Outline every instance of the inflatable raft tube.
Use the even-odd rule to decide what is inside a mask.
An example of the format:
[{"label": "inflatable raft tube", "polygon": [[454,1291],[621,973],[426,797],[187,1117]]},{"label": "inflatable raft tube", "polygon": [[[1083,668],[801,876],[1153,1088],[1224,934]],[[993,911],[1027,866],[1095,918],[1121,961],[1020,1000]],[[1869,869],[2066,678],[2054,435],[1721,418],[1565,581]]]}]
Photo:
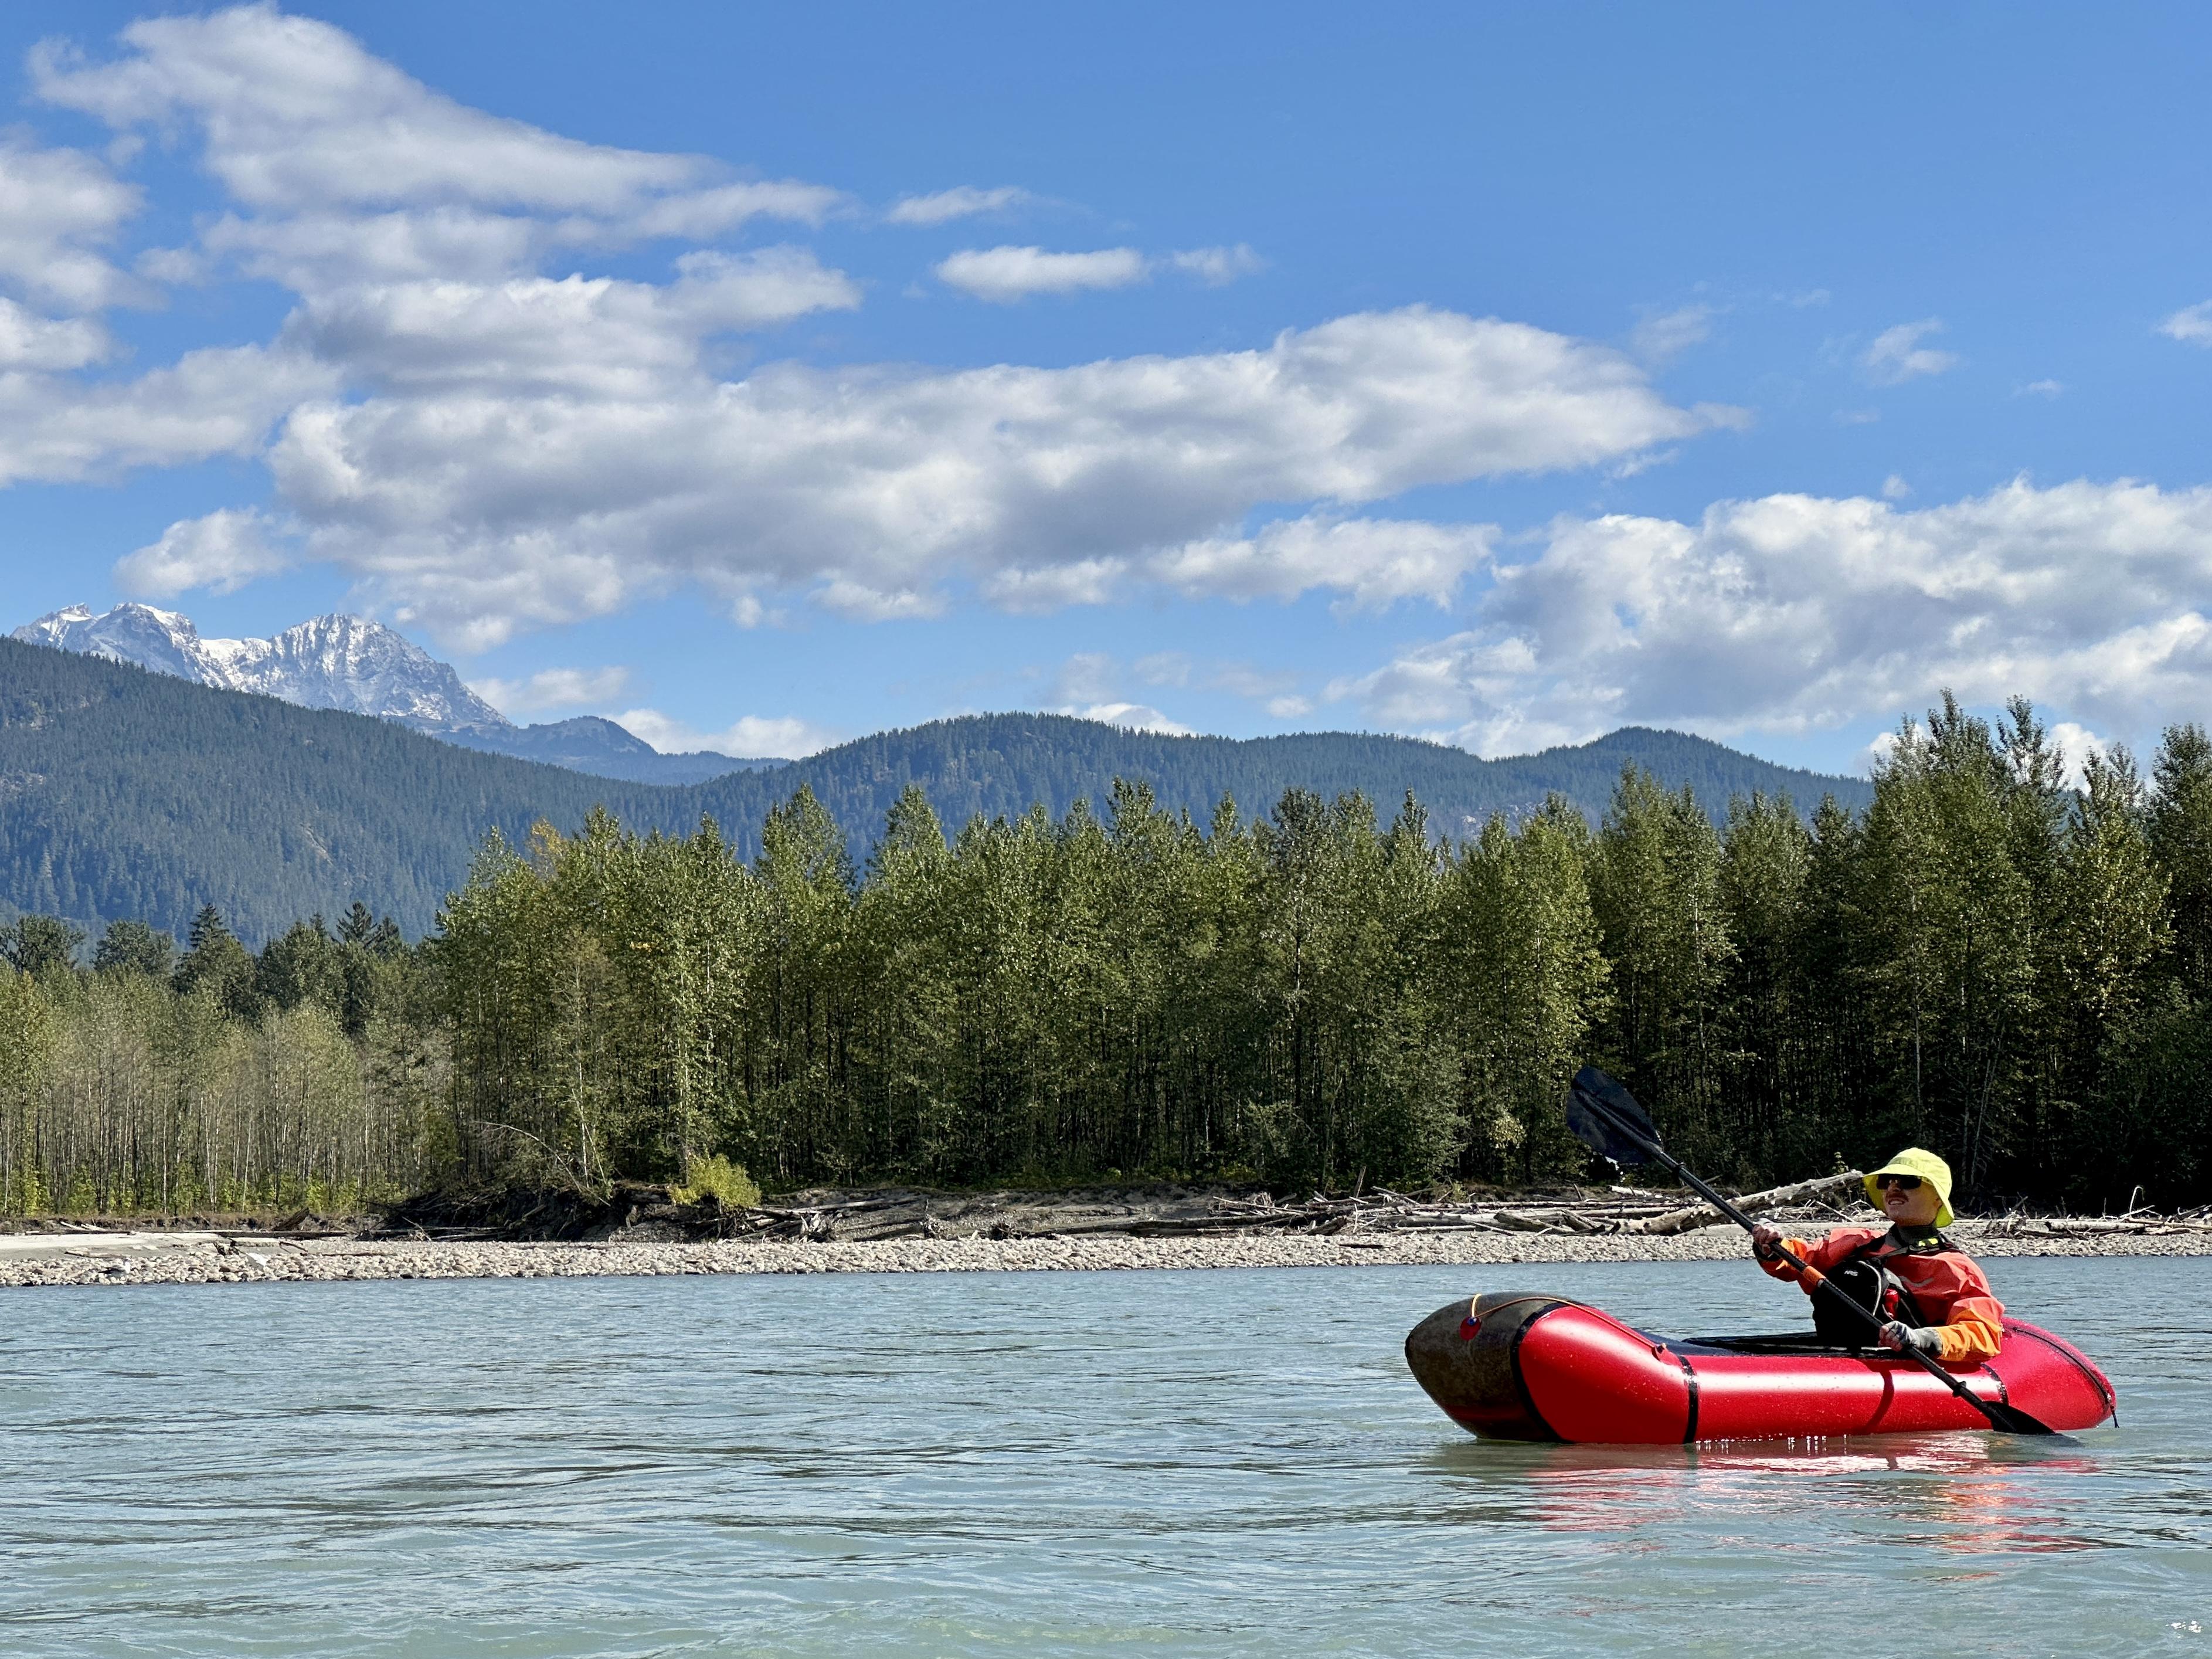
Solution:
[{"label": "inflatable raft tube", "polygon": [[[1480,1436],[1530,1441],[1650,1444],[1729,1440],[1834,1436],[1985,1429],[1987,1419],[1921,1369],[1876,1348],[1861,1352],[1820,1345],[1807,1334],[1673,1340],[1635,1330],[1597,1308],[1562,1297],[1533,1293],[1488,1293],[1447,1305],[1414,1327],[1406,1343],[1407,1361],[1424,1390],[1455,1422]],[[2117,1397],[2106,1375],[2068,1342],[2033,1325],[2007,1318],[2000,1354],[1993,1360],[1948,1368],[1979,1396],[2019,1408],[2060,1431],[2089,1429],[2114,1416]]]}]

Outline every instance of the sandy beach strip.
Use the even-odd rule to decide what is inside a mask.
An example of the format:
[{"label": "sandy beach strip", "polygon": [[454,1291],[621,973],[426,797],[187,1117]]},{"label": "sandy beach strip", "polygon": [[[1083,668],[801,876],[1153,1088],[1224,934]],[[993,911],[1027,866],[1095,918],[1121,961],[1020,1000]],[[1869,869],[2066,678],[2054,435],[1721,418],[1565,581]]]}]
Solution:
[{"label": "sandy beach strip", "polygon": [[[1732,1228],[1711,1228],[1675,1236],[1557,1235],[1425,1230],[1366,1236],[1255,1235],[1201,1238],[1078,1237],[907,1239],[875,1241],[597,1242],[421,1241],[366,1237],[292,1241],[197,1235],[15,1235],[0,1252],[0,1288],[364,1280],[833,1272],[923,1272],[1307,1268],[1389,1266],[1466,1266],[1746,1259],[1746,1241]],[[1960,1243],[1982,1257],[2212,1256],[2212,1231],[2021,1237],[1969,1220],[1949,1229]],[[1822,1229],[1793,1229],[1816,1237]]]}]

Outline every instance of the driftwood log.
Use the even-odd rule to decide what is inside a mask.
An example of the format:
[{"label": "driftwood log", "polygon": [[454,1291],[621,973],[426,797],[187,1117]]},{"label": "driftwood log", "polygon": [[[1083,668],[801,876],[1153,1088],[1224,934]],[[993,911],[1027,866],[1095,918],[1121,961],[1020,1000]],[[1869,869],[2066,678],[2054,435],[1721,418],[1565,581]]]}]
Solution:
[{"label": "driftwood log", "polygon": [[[1753,1216],[1780,1208],[1827,1200],[1832,1195],[1861,1191],[1864,1177],[1858,1170],[1848,1170],[1835,1174],[1745,1195],[1733,1201],[1742,1212]],[[1647,1235],[1674,1235],[1724,1223],[1728,1219],[1711,1205],[1701,1202],[1691,1207],[1672,1211],[1624,1226],[1621,1231]]]},{"label": "driftwood log", "polygon": [[[718,1236],[856,1241],[908,1237],[944,1237],[978,1232],[994,1238],[1085,1236],[1206,1237],[1256,1232],[1306,1233],[1335,1236],[1443,1230],[1565,1235],[1679,1234],[1723,1220],[1707,1205],[1682,1208],[1678,1199],[1640,1189],[1617,1186],[1604,1193],[1579,1192],[1559,1202],[1530,1198],[1504,1205],[1493,1200],[1425,1201],[1382,1187],[1336,1197],[1316,1193],[1303,1202],[1282,1202],[1267,1193],[1191,1195],[1159,1204],[1100,1202],[1054,1205],[1035,1195],[997,1195],[1000,1203],[915,1192],[793,1205],[765,1205],[719,1214],[712,1224]],[[1832,1219],[1838,1212],[1820,1201],[1856,1189],[1862,1177],[1854,1171],[1747,1195],[1738,1202],[1752,1214],[1795,1208],[1812,1219]]]},{"label": "driftwood log", "polygon": [[2212,1220],[2201,1214],[2164,1216],[2153,1211],[2132,1211],[2122,1216],[2094,1217],[2010,1216],[1990,1222],[1987,1231],[1992,1235],[2018,1237],[2092,1237],[2120,1235],[2177,1235],[2212,1232]]},{"label": "driftwood log", "polygon": [[[1265,1192],[1180,1188],[1113,1189],[1085,1192],[875,1191],[804,1194],[799,1200],[749,1207],[673,1204],[663,1191],[637,1186],[592,1203],[568,1193],[512,1193],[416,1201],[389,1214],[370,1235],[456,1241],[516,1238],[590,1241],[784,1239],[800,1243],[978,1237],[1007,1240],[1103,1236],[1206,1238],[1257,1234],[1322,1235],[1354,1248],[1382,1248],[1389,1236],[1447,1231],[1528,1235],[1674,1235],[1724,1223],[1711,1205],[1683,1206],[1680,1195],[1630,1186],[1426,1200],[1385,1189],[1284,1201]],[[2120,1212],[2092,1216],[1998,1213],[1980,1222],[1985,1237],[2053,1241],[2129,1236],[2201,1237],[2212,1232],[2212,1205],[2174,1212],[2134,1205]],[[1871,1214],[1856,1202],[1861,1177],[1849,1172],[1744,1195],[1734,1201],[1747,1213],[1816,1228]],[[222,1251],[255,1245],[278,1248],[358,1235],[342,1218],[295,1215],[273,1226],[202,1222]],[[0,1223],[0,1232],[48,1232],[61,1235],[131,1229],[131,1221],[33,1217]]]},{"label": "driftwood log", "polygon": [[[413,1200],[388,1215],[385,1233],[443,1238],[691,1239],[782,1239],[806,1242],[981,1237],[1020,1239],[1109,1235],[1205,1238],[1262,1233],[1332,1236],[1348,1245],[1388,1235],[1439,1231],[1561,1235],[1672,1235],[1724,1223],[1707,1204],[1684,1205],[1687,1194],[1630,1186],[1423,1199],[1380,1186],[1336,1197],[1316,1192],[1302,1200],[1258,1192],[1168,1186],[1051,1192],[945,1192],[908,1188],[812,1193],[750,1207],[674,1204],[665,1190],[626,1183],[604,1197],[523,1192]],[[2113,1216],[2040,1217],[2015,1213],[1988,1223],[1993,1235],[2057,1239],[2124,1234],[2212,1233],[2212,1207],[2170,1215],[2134,1207]],[[1867,1212],[1859,1203],[1862,1178],[1856,1170],[1746,1194],[1734,1201],[1746,1213],[1819,1227]],[[313,1217],[289,1217],[297,1229],[240,1230],[239,1237],[317,1236],[331,1223]]]}]

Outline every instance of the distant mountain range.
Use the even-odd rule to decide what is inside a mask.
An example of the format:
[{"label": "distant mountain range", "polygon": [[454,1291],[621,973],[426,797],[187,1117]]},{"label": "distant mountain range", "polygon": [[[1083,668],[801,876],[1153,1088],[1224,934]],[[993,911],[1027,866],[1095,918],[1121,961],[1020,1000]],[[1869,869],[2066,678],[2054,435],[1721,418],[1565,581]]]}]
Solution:
[{"label": "distant mountain range", "polygon": [[612,720],[586,715],[557,722],[489,731],[477,729],[428,734],[469,748],[544,764],[601,778],[636,783],[681,785],[702,783],[734,772],[771,770],[788,764],[781,758],[735,758],[708,750],[664,753]]},{"label": "distant mountain range", "polygon": [[493,828],[519,841],[540,818],[571,830],[599,803],[636,829],[685,833],[709,814],[750,857],[768,808],[810,785],[863,855],[906,784],[921,784],[951,831],[975,814],[1013,815],[1038,802],[1057,815],[1079,796],[1103,802],[1115,776],[1149,783],[1164,805],[1205,820],[1226,794],[1248,818],[1265,813],[1288,787],[1365,793],[1386,818],[1409,790],[1428,808],[1437,831],[1462,838],[1492,812],[1526,812],[1557,790],[1597,820],[1624,765],[1644,765],[1670,788],[1690,786],[1717,815],[1737,793],[1787,794],[1808,808],[1825,793],[1856,809],[1871,797],[1866,782],[1782,768],[1692,736],[1628,728],[1589,744],[1496,761],[1411,738],[1337,733],[1248,740],[1155,735],[1055,715],[975,716],[869,737],[773,770],[738,772],[679,788],[600,778],[435,741],[400,723],[209,687],[100,657],[0,640],[0,911],[63,914],[93,930],[116,918],[139,918],[179,934],[201,904],[216,903],[244,938],[258,940],[313,911],[334,917],[358,898],[419,936]]},{"label": "distant mountain range", "polygon": [[615,723],[592,716],[520,728],[465,686],[456,671],[390,628],[363,618],[335,613],[310,619],[265,639],[204,639],[185,615],[126,602],[102,613],[76,605],[15,630],[17,640],[123,662],[215,688],[267,695],[305,708],[334,710],[392,720],[453,744],[627,781],[686,785],[733,771],[781,765],[781,759],[732,757],[708,751],[665,755]]}]

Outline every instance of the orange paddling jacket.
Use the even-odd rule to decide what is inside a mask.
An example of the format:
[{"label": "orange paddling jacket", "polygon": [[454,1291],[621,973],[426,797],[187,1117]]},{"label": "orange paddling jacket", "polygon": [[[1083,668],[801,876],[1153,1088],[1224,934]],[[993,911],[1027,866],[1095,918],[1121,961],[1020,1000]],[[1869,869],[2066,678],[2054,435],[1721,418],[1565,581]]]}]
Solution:
[{"label": "orange paddling jacket", "polygon": [[[1846,1227],[1835,1229],[1816,1245],[1790,1237],[1784,1247],[1824,1274],[1855,1257],[1868,1258],[1895,1276],[1942,1339],[1941,1360],[1950,1363],[1994,1357],[2000,1350],[2003,1308],[1979,1266],[1935,1229],[1909,1237],[1897,1228]],[[1759,1264],[1769,1275],[1784,1279],[1798,1277],[1794,1265],[1785,1260]],[[1801,1287],[1810,1296],[1814,1287],[1801,1281]]]}]

